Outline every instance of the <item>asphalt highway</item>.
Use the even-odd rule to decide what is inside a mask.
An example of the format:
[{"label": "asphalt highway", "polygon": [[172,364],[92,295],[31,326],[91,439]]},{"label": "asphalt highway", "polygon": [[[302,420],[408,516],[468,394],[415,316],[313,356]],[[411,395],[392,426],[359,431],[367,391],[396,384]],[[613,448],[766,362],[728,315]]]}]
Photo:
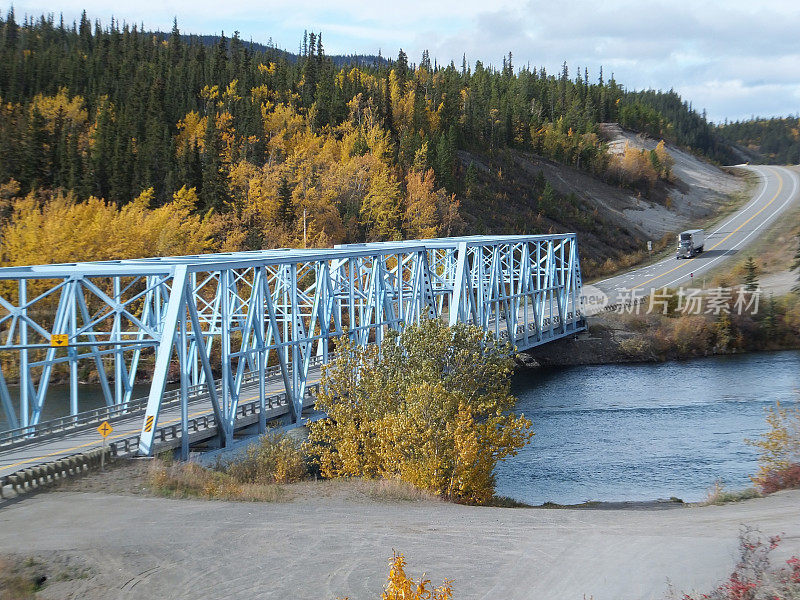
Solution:
[{"label": "asphalt highway", "polygon": [[706,231],[705,251],[690,259],[675,259],[674,248],[669,257],[656,263],[621,274],[586,286],[587,292],[591,294],[592,286],[607,296],[610,304],[650,295],[652,291],[667,288],[701,288],[704,275],[741,251],[771,224],[778,220],[783,213],[800,201],[800,171],[793,167],[765,166],[739,166],[758,175],[760,180],[753,198],[743,207],[720,224]]}]

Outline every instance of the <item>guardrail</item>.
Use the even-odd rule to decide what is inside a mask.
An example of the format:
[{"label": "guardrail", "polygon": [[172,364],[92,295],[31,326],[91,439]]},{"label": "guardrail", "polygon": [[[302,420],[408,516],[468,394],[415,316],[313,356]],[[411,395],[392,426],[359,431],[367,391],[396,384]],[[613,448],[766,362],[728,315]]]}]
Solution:
[{"label": "guardrail", "polygon": [[[0,498],[5,498],[3,488],[10,486],[16,495],[27,492],[56,481],[85,473],[100,466],[103,449],[98,448],[85,452],[71,455],[21,469],[13,473],[0,477]],[[138,451],[139,434],[110,442],[105,449],[107,459],[132,455]],[[155,438],[160,450],[176,447],[180,444],[181,423],[158,427]],[[190,435],[217,428],[216,415],[210,414],[192,418],[186,423]],[[253,400],[237,407],[237,420],[258,414],[260,400]],[[289,405],[286,392],[282,392],[265,398],[265,408],[269,410]],[[306,389],[305,397],[312,397],[319,388],[319,384],[313,384]]]},{"label": "guardrail", "polygon": [[[146,410],[148,398],[144,397],[131,400],[124,404],[103,407],[41,422],[35,425],[0,431],[0,447],[13,447],[33,438],[41,439],[69,431],[77,431],[100,423],[107,420],[112,421],[142,413]],[[175,405],[180,402],[180,389],[172,389],[163,394],[162,407]],[[200,399],[207,396],[205,383],[188,387],[188,396],[190,401]],[[265,380],[275,379],[281,376],[280,364],[265,368]],[[242,379],[242,386],[257,382],[259,373],[250,371]],[[323,362],[321,356],[312,356],[309,360],[310,366],[317,366]],[[217,392],[221,392],[221,385],[216,385]],[[334,353],[330,353],[329,360],[334,358]]]}]

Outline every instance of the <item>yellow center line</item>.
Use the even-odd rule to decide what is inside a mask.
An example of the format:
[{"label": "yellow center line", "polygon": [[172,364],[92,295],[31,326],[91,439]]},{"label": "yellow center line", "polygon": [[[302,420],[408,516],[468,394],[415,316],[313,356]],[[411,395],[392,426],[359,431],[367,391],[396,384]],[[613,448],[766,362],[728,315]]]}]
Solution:
[{"label": "yellow center line", "polygon": [[[776,172],[779,180],[779,185],[778,190],[771,200],[758,211],[740,225],[721,240],[709,249],[709,251],[713,250],[723,243],[740,230],[767,208],[778,198],[782,191],[783,185],[783,179],[780,174],[780,172]],[[691,262],[697,259],[697,256],[687,260],[675,267],[665,272],[651,278],[638,285],[631,287],[630,290],[634,290],[642,287],[655,280],[665,276],[676,270],[686,266]]]}]

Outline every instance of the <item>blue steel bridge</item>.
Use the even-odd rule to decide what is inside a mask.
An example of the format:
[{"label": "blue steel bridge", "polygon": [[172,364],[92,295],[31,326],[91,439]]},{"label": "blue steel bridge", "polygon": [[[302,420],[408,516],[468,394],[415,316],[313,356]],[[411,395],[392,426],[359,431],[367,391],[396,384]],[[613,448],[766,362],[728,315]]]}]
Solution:
[{"label": "blue steel bridge", "polygon": [[[331,358],[330,341],[346,332],[358,344],[380,343],[386,333],[427,317],[476,324],[523,351],[586,329],[580,310],[581,277],[576,235],[479,236],[346,245],[328,249],[288,249],[0,268],[0,406],[10,428],[0,433],[0,477],[77,451],[84,452],[101,444],[95,426],[107,419],[116,429],[110,438],[112,453],[148,455],[165,448],[181,448],[184,457],[195,444],[230,446],[238,436],[265,431],[269,420],[300,424],[313,406],[313,389],[320,376],[320,366]],[[69,381],[69,413],[56,419],[41,419],[47,402],[65,402],[47,393],[52,381]],[[79,383],[88,371],[96,371],[106,406],[87,411]],[[135,382],[150,382],[147,397],[134,397]]]}]

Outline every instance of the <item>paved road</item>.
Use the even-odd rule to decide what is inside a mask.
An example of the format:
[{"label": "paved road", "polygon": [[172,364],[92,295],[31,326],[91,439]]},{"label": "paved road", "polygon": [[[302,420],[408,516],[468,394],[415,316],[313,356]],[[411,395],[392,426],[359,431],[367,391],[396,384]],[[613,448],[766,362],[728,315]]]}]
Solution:
[{"label": "paved road", "polygon": [[[24,446],[0,451],[0,476],[7,475],[24,468],[73,454],[88,451],[102,446],[102,439],[93,426],[86,430],[69,433],[63,436],[40,441]],[[114,429],[107,442],[123,439],[140,433],[143,419],[142,413],[112,422]],[[159,418],[158,427],[180,423],[180,405],[162,409]],[[214,413],[210,403],[207,398],[190,403],[189,410],[189,419]],[[283,380],[279,378],[266,381],[266,395],[270,396],[284,391]],[[242,390],[239,405],[258,398],[258,386],[251,386]],[[312,367],[309,371],[309,385],[319,380],[319,367]]]},{"label": "paved road", "polygon": [[706,231],[705,251],[693,259],[676,259],[673,252],[668,258],[653,264],[592,284],[609,297],[612,304],[622,299],[630,300],[634,294],[638,297],[649,295],[652,289],[687,287],[701,287],[703,276],[743,249],[788,209],[800,201],[800,172],[797,168],[772,166],[748,166],[741,167],[757,174],[760,180],[753,199],[737,212],[726,219],[719,225]]}]

